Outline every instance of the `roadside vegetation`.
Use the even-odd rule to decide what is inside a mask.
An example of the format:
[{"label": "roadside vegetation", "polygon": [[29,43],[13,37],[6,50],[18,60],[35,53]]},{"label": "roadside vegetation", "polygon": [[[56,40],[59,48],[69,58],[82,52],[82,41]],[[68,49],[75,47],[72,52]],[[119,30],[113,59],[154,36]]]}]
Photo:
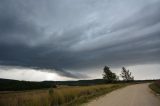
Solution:
[{"label": "roadside vegetation", "polygon": [[91,99],[107,93],[119,88],[126,86],[126,84],[104,84],[106,85],[102,85],[84,86],[72,86],[56,88],[52,88],[45,90],[36,90],[25,92],[12,92],[0,93],[0,106],[62,106],[60,105],[67,106],[75,106],[80,104],[86,102]]},{"label": "roadside vegetation", "polygon": [[157,93],[160,94],[160,80],[158,80],[149,85],[150,88]]}]

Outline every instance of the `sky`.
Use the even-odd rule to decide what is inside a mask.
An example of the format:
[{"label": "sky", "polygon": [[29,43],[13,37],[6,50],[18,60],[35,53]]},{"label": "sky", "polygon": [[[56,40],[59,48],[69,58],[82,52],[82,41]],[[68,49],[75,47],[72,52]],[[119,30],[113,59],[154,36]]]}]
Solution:
[{"label": "sky", "polygon": [[68,80],[89,79],[102,78],[103,68],[106,65],[110,67],[111,71],[119,75],[123,66],[130,70],[135,77],[135,79],[153,79],[160,78],[160,11],[160,0],[38,0],[38,2],[34,0],[0,0],[0,78],[4,78],[13,79],[34,81],[53,80]]}]

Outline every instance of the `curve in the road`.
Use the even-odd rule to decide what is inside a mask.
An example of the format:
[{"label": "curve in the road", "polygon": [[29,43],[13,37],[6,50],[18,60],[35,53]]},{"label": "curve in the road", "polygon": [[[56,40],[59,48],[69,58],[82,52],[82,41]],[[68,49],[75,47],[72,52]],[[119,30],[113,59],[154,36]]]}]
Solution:
[{"label": "curve in the road", "polygon": [[148,86],[148,84],[137,84],[135,85],[127,86],[127,87],[114,91],[104,96],[99,98],[96,100],[91,101],[90,103],[86,104],[86,106],[160,106],[160,99],[153,94],[153,93]]}]

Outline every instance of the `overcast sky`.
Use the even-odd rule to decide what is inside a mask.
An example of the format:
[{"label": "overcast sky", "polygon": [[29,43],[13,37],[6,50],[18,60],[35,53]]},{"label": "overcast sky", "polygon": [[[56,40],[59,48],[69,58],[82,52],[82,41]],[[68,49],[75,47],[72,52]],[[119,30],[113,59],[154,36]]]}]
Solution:
[{"label": "overcast sky", "polygon": [[118,74],[121,72],[121,67],[124,66],[132,72],[136,79],[143,79],[160,78],[160,11],[160,0],[37,0],[0,0],[0,78],[7,78],[23,80],[71,80],[80,79],[101,78],[102,76],[103,67],[106,65],[110,67],[112,71]]}]

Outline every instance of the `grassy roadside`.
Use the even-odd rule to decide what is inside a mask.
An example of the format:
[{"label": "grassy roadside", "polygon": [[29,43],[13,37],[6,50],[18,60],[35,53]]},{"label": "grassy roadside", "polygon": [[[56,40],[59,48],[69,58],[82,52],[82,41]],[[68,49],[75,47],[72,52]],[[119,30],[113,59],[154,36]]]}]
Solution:
[{"label": "grassy roadside", "polygon": [[83,97],[80,97],[68,104],[70,106],[78,106],[91,100],[99,97],[103,95],[113,91],[120,88],[127,86],[129,84],[116,84],[112,85],[110,87],[106,87],[98,89],[97,90],[96,92],[92,92],[91,94],[82,96]]},{"label": "grassy roadside", "polygon": [[0,94],[0,106],[76,106],[86,102],[92,99],[110,92],[119,88],[121,88],[127,85],[128,84],[105,84],[107,85],[102,85],[84,86],[78,86],[70,87],[72,86],[67,87],[57,88],[46,90],[42,90],[38,91],[38,90],[28,92],[14,93]]},{"label": "grassy roadside", "polygon": [[154,91],[159,94],[160,94],[160,80],[158,81],[156,81],[150,84],[149,87]]}]

